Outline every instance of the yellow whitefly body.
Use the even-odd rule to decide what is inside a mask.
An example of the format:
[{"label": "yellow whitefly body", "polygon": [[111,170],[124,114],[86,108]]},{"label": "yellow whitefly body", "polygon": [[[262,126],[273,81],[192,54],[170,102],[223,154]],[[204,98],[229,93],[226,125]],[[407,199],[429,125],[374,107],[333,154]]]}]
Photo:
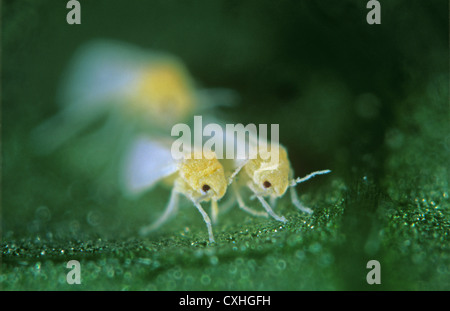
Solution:
[{"label": "yellow whitefly body", "polygon": [[[238,165],[232,177],[236,175],[240,170],[244,171],[243,178],[243,182],[253,193],[263,206],[267,213],[262,213],[247,207],[240,193],[237,185],[233,183],[233,187],[237,202],[240,208],[249,213],[256,216],[265,216],[269,215],[279,221],[286,223],[286,217],[277,215],[270,206],[275,204],[276,200],[285,194],[288,188],[290,188],[291,202],[300,210],[308,214],[313,213],[311,209],[302,205],[294,188],[293,187],[299,183],[306,181],[315,176],[330,173],[330,170],[325,170],[313,172],[302,178],[293,179],[293,172],[288,158],[286,149],[278,144],[269,143],[261,149],[261,145],[258,146],[256,158],[245,160],[242,164]],[[268,196],[270,197],[271,205],[263,198]]]},{"label": "yellow whitefly body", "polygon": [[249,160],[244,167],[244,171],[248,176],[256,189],[260,190],[261,195],[279,197],[285,193],[289,185],[289,180],[291,168],[290,165],[285,148],[279,145],[278,146],[278,161],[274,164],[269,157],[269,159],[263,159],[259,153],[257,154],[257,158]]},{"label": "yellow whitefly body", "polygon": [[204,153],[200,159],[195,159],[195,153],[191,153],[190,159],[184,159],[179,169],[179,175],[182,181],[178,182],[179,192],[189,192],[193,198],[199,198],[207,194],[210,194],[203,200],[208,201],[212,199],[216,201],[222,198],[226,192],[227,182],[222,164],[218,161],[215,155],[207,156]]},{"label": "yellow whitefly body", "polygon": [[176,123],[187,118],[195,109],[196,98],[194,86],[188,74],[182,65],[169,60],[154,63],[148,66],[142,73],[138,83],[133,91],[126,109],[128,114],[149,120],[161,127],[171,126]]},{"label": "yellow whitefly body", "polygon": [[[140,233],[145,235],[159,227],[173,215],[178,207],[178,200],[180,194],[188,198],[201,214],[207,226],[210,242],[214,242],[212,224],[216,219],[218,212],[218,201],[224,196],[228,185],[223,166],[218,160],[214,152],[198,152],[186,153],[182,160],[174,160],[170,150],[164,140],[158,142],[144,136],[137,138],[131,147],[131,151],[124,163],[122,177],[124,190],[129,194],[136,195],[150,189],[157,183],[161,182],[167,186],[172,186],[171,195],[165,211],[156,221],[149,225],[141,228]],[[200,203],[204,201],[211,201],[212,222]]]}]

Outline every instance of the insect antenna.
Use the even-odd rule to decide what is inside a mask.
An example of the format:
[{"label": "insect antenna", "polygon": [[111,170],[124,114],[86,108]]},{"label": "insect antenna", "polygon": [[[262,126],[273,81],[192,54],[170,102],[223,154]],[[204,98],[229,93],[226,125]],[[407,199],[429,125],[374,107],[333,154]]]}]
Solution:
[{"label": "insect antenna", "polygon": [[321,170],[323,171],[319,171],[313,172],[302,178],[299,178],[292,180],[290,186],[295,186],[300,183],[304,182],[318,175],[320,175],[327,174],[331,172],[331,170]]}]

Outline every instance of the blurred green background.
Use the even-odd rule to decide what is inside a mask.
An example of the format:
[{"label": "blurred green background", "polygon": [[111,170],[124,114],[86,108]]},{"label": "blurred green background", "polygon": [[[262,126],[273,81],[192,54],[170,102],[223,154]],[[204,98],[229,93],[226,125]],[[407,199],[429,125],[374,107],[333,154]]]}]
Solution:
[{"label": "blurred green background", "polygon": [[[67,25],[65,1],[25,1],[2,1],[2,64],[1,91],[2,115],[1,264],[0,287],[4,290],[450,290],[449,215],[449,164],[450,159],[448,1],[397,0],[381,1],[381,25],[367,25],[366,1],[269,1],[265,0],[227,1],[81,1],[81,25]],[[139,238],[136,230],[161,213],[169,197],[169,190],[159,186],[136,201],[126,199],[110,184],[98,183],[98,177],[105,167],[93,167],[83,157],[73,157],[82,138],[77,138],[49,156],[36,156],[29,144],[30,130],[57,112],[55,96],[63,73],[75,50],[86,41],[99,38],[115,39],[142,47],[170,52],[180,57],[197,80],[205,87],[227,87],[238,92],[241,100],[237,106],[219,108],[214,114],[230,123],[280,124],[280,141],[285,145],[297,177],[320,169],[331,169],[333,173],[297,186],[301,200],[316,211],[311,217],[297,212],[287,197],[278,201],[277,212],[289,218],[285,226],[271,219],[254,218],[237,209],[220,216],[219,224],[214,228],[217,244],[209,245],[205,226],[197,211],[185,200],[177,216],[148,238]],[[66,263],[73,259],[80,260],[82,285],[66,284]],[[366,263],[373,258],[381,263],[381,285],[368,285]],[[107,164],[107,150],[97,156]]]}]

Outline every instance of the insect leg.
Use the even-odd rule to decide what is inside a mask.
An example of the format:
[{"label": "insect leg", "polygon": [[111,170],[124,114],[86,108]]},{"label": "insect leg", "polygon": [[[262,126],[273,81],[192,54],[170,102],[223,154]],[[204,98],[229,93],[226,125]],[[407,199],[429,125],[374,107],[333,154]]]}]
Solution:
[{"label": "insect leg", "polygon": [[286,223],[287,220],[286,219],[284,216],[280,216],[276,215],[270,206],[264,199],[264,198],[260,196],[256,196],[261,203],[269,214],[274,218],[279,221]]},{"label": "insect leg", "polygon": [[160,227],[163,223],[167,221],[170,216],[175,213],[178,207],[178,200],[179,196],[178,192],[174,189],[172,189],[170,199],[166,209],[161,217],[155,222],[154,223],[147,226],[141,228],[140,231],[140,235],[147,235],[152,231]]},{"label": "insect leg", "polygon": [[239,165],[228,179],[228,185],[229,185],[233,182],[234,178],[241,170],[247,163],[248,161],[248,159],[244,161]]},{"label": "insect leg", "polygon": [[249,188],[253,191],[256,197],[261,203],[269,215],[270,215],[275,219],[284,223],[287,221],[285,217],[276,215],[271,207],[264,199],[261,195],[257,194],[256,189],[254,189],[250,181],[248,184]]},{"label": "insect leg", "polygon": [[276,208],[276,203],[277,197],[273,196],[271,196],[270,199],[270,205],[274,208]]},{"label": "insect leg", "polygon": [[211,200],[211,216],[213,224],[217,223],[218,208],[218,204],[216,200]]},{"label": "insect leg", "polygon": [[227,213],[234,205],[236,201],[236,197],[233,195],[229,195],[225,202],[221,202],[220,213]]},{"label": "insect leg", "polygon": [[237,186],[235,185],[237,184],[232,184],[233,190],[237,201],[240,208],[245,211],[255,216],[262,216],[266,217],[269,215],[265,212],[257,211],[250,208],[246,206],[241,196]]},{"label": "insect leg", "polygon": [[195,200],[191,198],[192,201],[202,215],[205,222],[206,223],[209,235],[209,239],[210,243],[211,243],[215,242],[212,229],[211,221],[208,215],[203,209],[200,204],[200,203]]},{"label": "insect leg", "polygon": [[302,205],[299,199],[296,191],[294,187],[291,187],[290,192],[291,196],[291,200],[294,205],[300,210],[308,214],[312,214],[313,212],[311,209]]}]

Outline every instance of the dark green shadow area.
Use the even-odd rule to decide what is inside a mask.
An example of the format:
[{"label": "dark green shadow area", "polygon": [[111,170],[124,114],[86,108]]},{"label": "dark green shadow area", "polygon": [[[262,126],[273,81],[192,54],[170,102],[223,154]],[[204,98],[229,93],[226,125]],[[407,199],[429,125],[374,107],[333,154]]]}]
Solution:
[{"label": "dark green shadow area", "polygon": [[[1,94],[2,116],[1,263],[0,288],[4,290],[450,290],[450,228],[449,167],[450,151],[448,1],[382,1],[382,25],[367,25],[365,1],[247,1],[140,1],[81,1],[82,25],[67,25],[65,1],[2,1],[2,59]],[[115,137],[105,144],[101,153],[93,151],[85,157],[78,150],[86,144],[82,137],[76,137],[50,156],[35,155],[29,143],[30,131],[57,111],[55,97],[62,74],[75,49],[89,40],[97,38],[116,39],[143,47],[171,52],[183,59],[194,77],[207,87],[227,87],[240,93],[240,103],[234,107],[220,107],[214,114],[229,123],[280,124],[280,141],[285,145],[297,177],[316,170],[331,169],[333,174],[318,177],[297,187],[300,199],[315,210],[311,216],[297,212],[287,196],[278,201],[276,211],[289,219],[285,225],[271,219],[251,217],[236,207],[220,216],[214,229],[216,243],[210,246],[204,223],[195,208],[184,199],[178,215],[148,238],[138,237],[137,230],[162,213],[171,190],[158,186],[138,200],[125,199],[115,187],[115,181],[98,181],[104,169],[115,169],[109,158],[108,146],[114,145]],[[67,261],[80,260],[82,285],[67,285]],[[367,266],[369,260],[378,260],[381,266],[381,285],[367,285]],[[258,201],[251,201],[247,193],[248,204],[259,209]]]}]

